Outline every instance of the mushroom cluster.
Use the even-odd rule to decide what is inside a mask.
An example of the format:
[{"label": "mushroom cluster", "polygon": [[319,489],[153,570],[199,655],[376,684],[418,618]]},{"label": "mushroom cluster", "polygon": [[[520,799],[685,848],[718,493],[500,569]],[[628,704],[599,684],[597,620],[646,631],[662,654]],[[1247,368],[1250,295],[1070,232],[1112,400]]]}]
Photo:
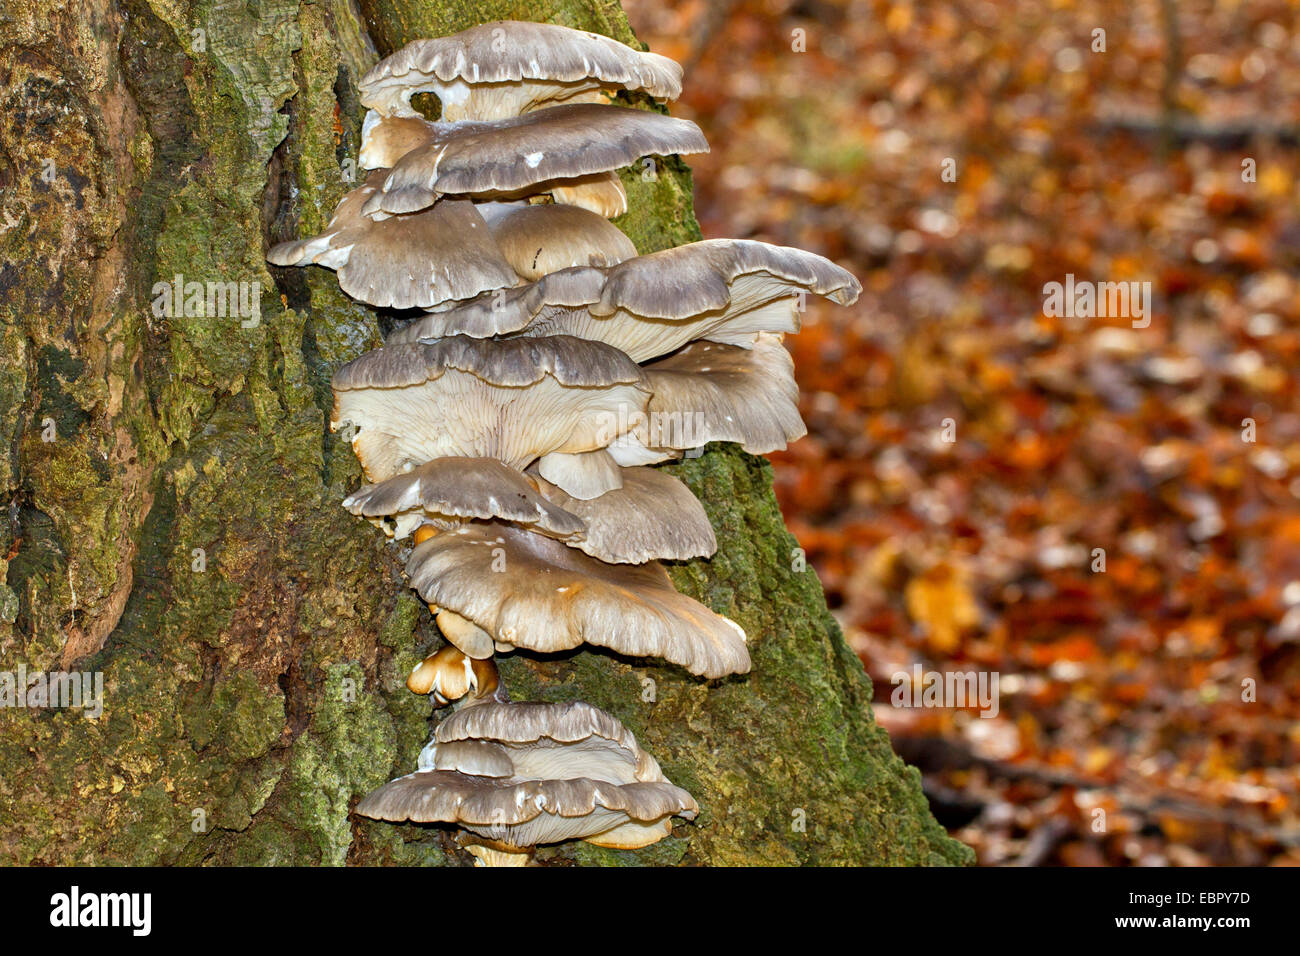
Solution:
[{"label": "mushroom cluster", "polygon": [[[661,562],[710,557],[718,545],[702,505],[682,481],[652,467],[715,441],[735,442],[756,455],[779,449],[805,433],[784,334],[798,331],[801,302],[809,292],[849,305],[861,290],[854,276],[818,255],[755,241],[710,239],[642,256],[610,219],[627,211],[628,198],[616,171],[645,157],[707,151],[704,137],[694,123],[611,102],[620,90],[669,101],[680,93],[680,65],[601,36],[550,24],[506,21],[412,43],[375,65],[362,79],[364,183],[343,197],[323,234],[274,246],[267,259],[280,266],[317,264],[335,270],[343,292],[374,307],[419,311],[377,348],[344,365],[334,376],[331,430],[347,429],[367,482],[342,503],[396,540],[412,539],[405,572],[449,644],[413,670],[407,686],[439,705],[461,702],[436,728],[416,770],[363,799],[356,812],[383,820],[457,823],[481,864],[519,863],[536,844],[575,839],[624,848],[649,845],[668,833],[672,816],[694,818],[697,808],[614,717],[588,704],[511,703],[499,679],[493,656],[514,651],[557,652],[588,644],[634,658],[659,657],[710,680],[750,670],[746,634],[736,623],[675,590]],[[434,93],[441,103],[441,120],[429,121],[410,105],[415,93]]]}]

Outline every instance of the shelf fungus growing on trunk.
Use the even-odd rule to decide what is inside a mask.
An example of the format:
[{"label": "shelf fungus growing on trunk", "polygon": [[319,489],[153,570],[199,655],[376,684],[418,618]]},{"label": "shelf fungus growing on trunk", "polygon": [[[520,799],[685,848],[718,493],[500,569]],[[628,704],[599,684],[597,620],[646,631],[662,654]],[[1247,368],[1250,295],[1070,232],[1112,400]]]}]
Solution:
[{"label": "shelf fungus growing on trunk", "polygon": [[418,116],[409,101],[417,91],[437,94],[444,121],[492,120],[517,116],[543,105],[569,101],[604,102],[606,90],[642,91],[659,100],[674,100],[681,92],[682,68],[677,62],[661,55],[637,51],[604,36],[545,23],[500,21],[474,27],[451,36],[413,41],[372,68],[360,81],[361,105],[388,116]]},{"label": "shelf fungus growing on trunk", "polygon": [[640,363],[670,353],[700,338],[751,348],[759,334],[797,332],[806,294],[817,294],[850,305],[861,291],[854,276],[819,255],[751,240],[705,240],[626,260],[609,267],[567,268],[500,293],[480,296],[443,311],[420,318],[393,334],[391,342],[411,342],[461,334],[477,337],[569,335],[613,345]]},{"label": "shelf fungus growing on trunk", "polygon": [[[709,147],[695,124],[610,102],[620,90],[671,100],[680,92],[680,66],[606,38],[547,24],[501,22],[408,45],[375,66],[361,82],[363,184],[344,196],[322,234],[273,247],[270,262],[333,268],[344,292],[374,307],[423,310],[375,349],[342,366],[333,377],[332,430],[346,429],[368,482],[343,500],[346,510],[413,544],[404,570],[448,643],[413,669],[407,685],[440,706],[459,699],[458,710],[439,724],[414,771],[362,799],[357,813],[382,820],[457,824],[481,863],[522,863],[536,844],[580,839],[608,847],[641,848],[667,835],[674,817],[694,819],[698,808],[612,715],[582,703],[511,703],[492,660],[499,652],[552,653],[590,645],[629,659],[660,658],[708,680],[746,674],[752,666],[746,633],[736,622],[675,590],[661,561],[709,560],[718,544],[704,507],[682,481],[649,467],[714,441],[734,442],[758,455],[804,435],[792,364],[781,337],[796,331],[809,293],[850,305],[861,291],[855,277],[816,254],[747,240],[715,239],[642,255],[609,219],[627,210],[627,196],[616,171],[646,155],[702,152]],[[439,121],[426,120],[410,103],[414,93],[434,93],[442,104]]]},{"label": "shelf fungus growing on trunk", "polygon": [[643,409],[649,397],[642,370],[616,348],[567,336],[491,341],[458,336],[430,343],[390,346],[369,352],[339,368],[332,381],[335,398],[331,428],[356,427],[352,445],[368,477],[377,483],[432,459],[449,456],[492,457],[520,470],[547,452],[584,452],[604,448],[617,437],[615,421],[628,419],[627,409]]},{"label": "shelf fungus growing on trunk", "polygon": [[[434,536],[416,547],[407,562],[407,575],[425,602],[453,611],[490,635],[496,646],[554,653],[590,643],[632,658],[659,657],[681,666],[692,673],[712,679],[748,672],[751,664],[744,631],[734,622],[675,590],[660,563],[614,564],[600,561],[550,538],[501,522],[474,522]],[[493,571],[494,564],[509,571]]]},{"label": "shelf fungus growing on trunk", "polygon": [[392,781],[365,797],[355,809],[359,815],[395,822],[455,823],[474,836],[465,845],[480,865],[525,865],[535,845],[579,839],[604,847],[635,849],[650,845],[670,834],[674,815],[693,820],[699,810],[692,796],[666,779],[659,765],[615,717],[586,703],[513,703],[500,685],[492,662],[478,662],[445,648],[415,669],[413,691],[431,693],[438,705],[462,695],[465,703],[440,723],[420,755],[416,771]]},{"label": "shelf fungus growing on trunk", "polygon": [[494,121],[449,123],[403,118],[370,120],[370,135],[389,138],[388,127],[400,123],[400,139],[418,144],[396,159],[391,148],[380,152],[372,161],[393,163],[378,192],[367,199],[363,212],[411,213],[426,208],[445,195],[497,198],[551,192],[551,186],[625,167],[644,156],[698,153],[709,150],[704,136],[694,123],[643,110],[576,103],[539,110],[518,117]]}]

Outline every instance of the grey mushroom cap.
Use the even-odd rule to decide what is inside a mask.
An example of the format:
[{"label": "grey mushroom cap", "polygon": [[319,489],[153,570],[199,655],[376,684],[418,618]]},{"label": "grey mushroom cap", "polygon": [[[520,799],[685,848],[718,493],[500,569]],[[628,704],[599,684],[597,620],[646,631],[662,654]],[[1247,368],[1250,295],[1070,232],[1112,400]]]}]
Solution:
[{"label": "grey mushroom cap", "polygon": [[[387,177],[388,169],[406,154],[435,141],[439,127],[419,117],[383,117],[371,109],[363,123],[362,140],[358,161],[361,168],[369,170],[383,169],[383,174],[374,185],[378,188]],[[526,197],[550,193],[555,203],[581,208],[608,219],[623,215],[628,210],[627,194],[617,173],[612,170],[583,176],[538,182],[503,198]],[[368,203],[361,208],[365,214],[380,217],[386,215],[381,208],[382,197],[374,198],[367,194]]]},{"label": "grey mushroom cap", "polygon": [[416,40],[379,62],[361,78],[359,89],[362,105],[395,115],[414,113],[409,100],[415,92],[433,92],[441,98],[444,121],[504,118],[516,115],[543,103],[568,99],[604,87],[643,91],[658,99],[675,99],[681,92],[682,66],[664,56],[635,50],[608,37],[552,24],[514,21],[500,21],[479,25],[447,37]]},{"label": "grey mushroom cap", "polygon": [[267,259],[278,266],[317,264],[337,270],[340,288],[353,298],[382,308],[428,308],[451,301],[469,299],[486,291],[513,286],[520,281],[473,203],[449,198],[417,214],[373,219],[360,212],[369,197],[377,193],[377,181],[382,179],[382,170],[369,176],[366,184],[348,193],[338,205],[326,231],[318,236],[272,247]]},{"label": "grey mushroom cap", "polygon": [[718,239],[701,241],[633,258],[608,268],[576,268],[557,271],[536,281],[486,295],[420,319],[395,334],[395,340],[415,341],[425,337],[454,334],[539,336],[567,334],[612,345],[639,362],[672,352],[699,338],[750,347],[760,333],[798,332],[801,293],[823,295],[841,304],[852,304],[860,292],[860,283],[850,273],[821,256],[806,251],[749,240]]},{"label": "grey mushroom cap", "polygon": [[750,349],[706,341],[691,343],[676,353],[643,365],[652,394],[644,416],[638,417],[629,430],[610,449],[609,454],[625,466],[676,457],[678,451],[700,447],[712,441],[735,442],[752,454],[765,454],[782,449],[807,433],[798,409],[798,390],[792,360],[779,335],[761,333]]},{"label": "grey mushroom cap", "polygon": [[439,770],[450,770],[477,776],[504,778],[514,775],[514,766],[505,747],[486,740],[460,740],[439,744],[429,757],[430,769]]},{"label": "grey mushroom cap", "polygon": [[[400,777],[370,794],[357,805],[356,812],[362,816],[395,822],[457,823],[476,834],[513,846],[526,847],[575,839],[631,848],[649,845],[670,832],[669,818],[677,814],[691,819],[699,811],[689,793],[669,783],[636,783],[617,785],[587,778],[534,780],[477,776],[454,771],[427,770]],[[632,841],[623,836],[630,824],[640,824],[635,829],[646,835]],[[592,839],[607,835],[608,842]]]},{"label": "grey mushroom cap", "polygon": [[638,565],[604,563],[551,539],[496,522],[460,526],[431,538],[414,549],[405,569],[411,583],[425,601],[455,611],[488,633],[496,643],[546,653],[571,649],[587,642],[630,657],[660,657],[710,679],[748,671],[751,664],[742,628],[675,590],[662,566],[654,562]]},{"label": "grey mushroom cap", "polygon": [[333,376],[334,403],[331,430],[354,425],[353,447],[370,481],[380,482],[432,459],[447,457],[491,457],[519,470],[547,452],[583,452],[605,447],[619,435],[610,422],[627,421],[626,409],[643,409],[648,398],[641,369],[618,351],[605,345],[562,336],[489,342],[460,336],[434,343],[388,346],[367,353],[341,367]]},{"label": "grey mushroom cap", "polygon": [[343,500],[343,507],[353,514],[369,518],[392,518],[397,521],[392,536],[400,540],[428,519],[445,529],[463,520],[496,518],[531,527],[541,533],[563,539],[583,537],[586,525],[575,515],[552,503],[538,491],[524,474],[492,458],[446,457],[432,460],[378,484],[365,485]]},{"label": "grey mushroom cap", "polygon": [[477,206],[501,252],[517,274],[530,282],[552,272],[577,266],[609,266],[637,256],[637,251],[629,238],[602,216],[576,206],[559,204],[484,203]]},{"label": "grey mushroom cap", "polygon": [[579,325],[581,319],[566,317],[572,309],[586,315],[585,306],[598,300],[606,278],[604,270],[594,267],[574,267],[551,273],[534,282],[480,296],[443,311],[423,316],[388,334],[387,343],[394,344],[428,341],[461,334],[476,338],[513,335],[537,327],[553,327],[567,320]]},{"label": "grey mushroom cap", "polygon": [[549,376],[568,387],[599,388],[623,384],[640,385],[645,379],[639,367],[615,348],[567,336],[520,338],[492,342],[465,336],[455,336],[438,341],[374,349],[341,366],[332,378],[332,386],[336,391],[366,388],[387,388],[414,385],[438,378],[448,370],[464,371],[490,384],[505,387],[525,387]]},{"label": "grey mushroom cap", "polygon": [[693,819],[699,809],[690,794],[666,780],[657,762],[637,744],[634,736],[613,716],[585,703],[514,703],[490,700],[465,706],[438,725],[433,739],[420,755],[419,771],[391,782],[365,798],[356,809],[361,815],[394,821],[451,822],[508,845],[522,847],[580,837],[605,845],[632,847],[647,845],[667,835],[671,815]]},{"label": "grey mushroom cap", "polygon": [[488,198],[514,195],[539,184],[602,173],[625,166],[648,154],[667,155],[706,152],[709,145],[695,123],[643,110],[575,103],[536,111],[517,118],[479,123],[432,123],[429,143],[410,151],[396,161],[382,187],[382,193],[371,198],[364,208],[367,213],[379,210],[395,214],[415,212],[432,204],[443,194]]},{"label": "grey mushroom cap", "polygon": [[267,260],[275,265],[285,267],[306,265],[316,263],[323,258],[327,258],[336,238],[347,231],[368,228],[373,221],[362,214],[362,209],[368,199],[379,190],[388,173],[387,169],[372,171],[366,178],[362,185],[346,193],[336,206],[324,231],[317,236],[279,243],[271,247],[267,254]]},{"label": "grey mushroom cap", "polygon": [[687,486],[677,478],[651,467],[623,468],[621,487],[589,500],[576,499],[545,480],[539,482],[540,489],[553,504],[581,518],[587,531],[581,540],[570,540],[568,544],[604,562],[639,564],[654,560],[684,560],[711,556],[717,549],[716,537],[703,506]]}]

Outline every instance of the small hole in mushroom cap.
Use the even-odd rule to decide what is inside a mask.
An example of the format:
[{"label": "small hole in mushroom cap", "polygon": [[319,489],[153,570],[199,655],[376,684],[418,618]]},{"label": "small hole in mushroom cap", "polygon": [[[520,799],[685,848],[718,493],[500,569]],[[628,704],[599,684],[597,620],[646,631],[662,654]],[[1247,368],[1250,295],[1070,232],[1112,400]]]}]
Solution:
[{"label": "small hole in mushroom cap", "polygon": [[411,106],[419,113],[430,121],[438,121],[443,113],[441,103],[437,96],[431,93],[422,92],[413,94],[411,98]]}]

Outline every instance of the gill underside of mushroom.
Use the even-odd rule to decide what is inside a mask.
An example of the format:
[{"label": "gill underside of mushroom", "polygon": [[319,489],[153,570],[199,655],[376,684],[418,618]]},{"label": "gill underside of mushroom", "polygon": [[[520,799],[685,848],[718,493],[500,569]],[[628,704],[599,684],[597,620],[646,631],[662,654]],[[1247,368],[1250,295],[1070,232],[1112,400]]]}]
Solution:
[{"label": "gill underside of mushroom", "polygon": [[[650,155],[700,152],[709,148],[694,123],[610,102],[619,89],[670,100],[680,91],[681,67],[666,58],[558,25],[504,22],[409,44],[376,65],[361,81],[363,184],[345,195],[322,234],[279,244],[267,256],[276,265],[333,268],[343,292],[374,307],[426,310],[334,374],[331,430],[346,429],[368,482],[344,499],[346,510],[413,544],[405,571],[448,644],[413,668],[407,687],[454,711],[437,724],[414,772],[400,775],[359,802],[355,813],[375,819],[456,825],[478,865],[525,865],[537,844],[578,840],[632,850],[666,837],[676,816],[693,821],[699,808],[613,715],[580,703],[510,702],[494,663],[498,652],[550,653],[595,645],[627,659],[661,658],[704,680],[733,677],[750,671],[749,635],[732,619],[676,590],[661,561],[709,560],[718,546],[707,512],[685,483],[650,467],[715,441],[734,442],[755,455],[778,449],[805,433],[784,334],[798,332],[803,297],[810,293],[849,305],[861,289],[855,277],[815,254],[746,240],[707,240],[643,255],[608,218],[626,212],[629,197],[616,171]],[[416,92],[438,95],[443,116],[430,122],[411,105]]]}]

